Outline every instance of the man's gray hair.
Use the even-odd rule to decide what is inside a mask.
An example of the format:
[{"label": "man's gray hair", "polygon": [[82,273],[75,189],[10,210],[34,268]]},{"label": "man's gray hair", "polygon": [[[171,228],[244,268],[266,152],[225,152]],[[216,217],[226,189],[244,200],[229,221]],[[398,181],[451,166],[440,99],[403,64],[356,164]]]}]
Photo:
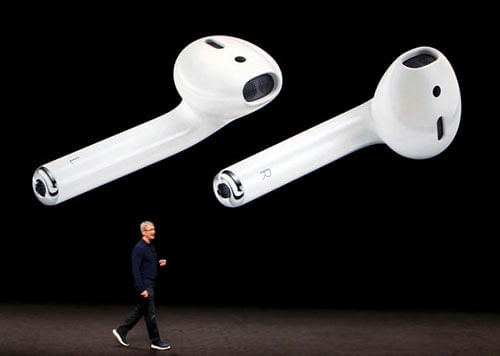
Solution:
[{"label": "man's gray hair", "polygon": [[154,228],[154,226],[153,222],[149,221],[143,221],[140,225],[140,230],[141,232],[145,231],[146,227],[149,226],[153,226]]}]

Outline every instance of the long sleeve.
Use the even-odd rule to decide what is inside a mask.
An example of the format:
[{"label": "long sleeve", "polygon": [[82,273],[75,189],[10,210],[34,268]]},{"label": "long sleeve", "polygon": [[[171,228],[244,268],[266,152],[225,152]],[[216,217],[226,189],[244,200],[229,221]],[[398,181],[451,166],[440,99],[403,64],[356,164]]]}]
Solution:
[{"label": "long sleeve", "polygon": [[141,270],[141,266],[143,262],[144,256],[143,250],[137,247],[133,249],[132,254],[132,270],[135,282],[136,289],[140,292],[144,291],[146,288],[142,277]]}]

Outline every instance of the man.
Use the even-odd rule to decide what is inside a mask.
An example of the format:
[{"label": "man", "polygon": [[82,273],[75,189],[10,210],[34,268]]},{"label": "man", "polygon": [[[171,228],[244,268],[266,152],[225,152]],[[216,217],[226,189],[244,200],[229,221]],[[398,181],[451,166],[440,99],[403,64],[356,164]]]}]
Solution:
[{"label": "man", "polygon": [[142,236],[141,240],[136,244],[132,252],[132,269],[135,282],[137,302],[135,308],[128,314],[124,323],[117,328],[113,330],[113,334],[121,345],[128,347],[129,345],[126,340],[126,335],[128,331],[132,329],[139,320],[144,316],[148,333],[151,340],[151,348],[159,350],[167,350],[171,348],[170,344],[161,341],[156,320],[155,295],[154,290],[157,273],[157,262],[162,268],[168,262],[164,259],[157,261],[157,255],[153,244],[152,243],[155,238],[155,228],[153,223],[149,221],[145,221],[140,224],[140,228]]}]

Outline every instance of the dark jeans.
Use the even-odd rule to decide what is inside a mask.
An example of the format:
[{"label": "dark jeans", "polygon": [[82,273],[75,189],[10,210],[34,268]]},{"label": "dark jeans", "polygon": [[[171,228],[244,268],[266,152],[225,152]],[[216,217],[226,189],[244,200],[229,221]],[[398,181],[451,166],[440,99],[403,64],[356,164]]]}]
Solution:
[{"label": "dark jeans", "polygon": [[128,314],[124,323],[119,326],[120,331],[125,334],[134,327],[139,320],[144,316],[145,321],[149,337],[153,343],[160,341],[160,338],[156,320],[156,314],[155,299],[154,288],[147,288],[149,294],[148,298],[145,298],[138,293],[137,294],[137,300],[135,308]]}]

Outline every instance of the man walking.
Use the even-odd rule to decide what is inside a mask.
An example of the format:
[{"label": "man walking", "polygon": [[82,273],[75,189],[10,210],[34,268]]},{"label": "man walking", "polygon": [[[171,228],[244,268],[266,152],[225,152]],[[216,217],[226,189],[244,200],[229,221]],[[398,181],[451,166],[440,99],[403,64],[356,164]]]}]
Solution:
[{"label": "man walking", "polygon": [[154,292],[155,282],[157,275],[157,263],[162,267],[168,262],[164,259],[157,261],[157,255],[153,244],[152,243],[155,238],[155,228],[153,223],[149,221],[143,221],[140,226],[142,237],[140,241],[136,244],[132,252],[132,269],[135,282],[137,302],[135,308],[127,316],[124,323],[115,329],[113,329],[113,334],[121,345],[125,346],[129,346],[126,340],[126,335],[128,331],[132,329],[139,320],[144,316],[149,337],[151,340],[151,348],[159,350],[167,350],[171,348],[170,344],[161,341],[156,320],[155,294]]}]

